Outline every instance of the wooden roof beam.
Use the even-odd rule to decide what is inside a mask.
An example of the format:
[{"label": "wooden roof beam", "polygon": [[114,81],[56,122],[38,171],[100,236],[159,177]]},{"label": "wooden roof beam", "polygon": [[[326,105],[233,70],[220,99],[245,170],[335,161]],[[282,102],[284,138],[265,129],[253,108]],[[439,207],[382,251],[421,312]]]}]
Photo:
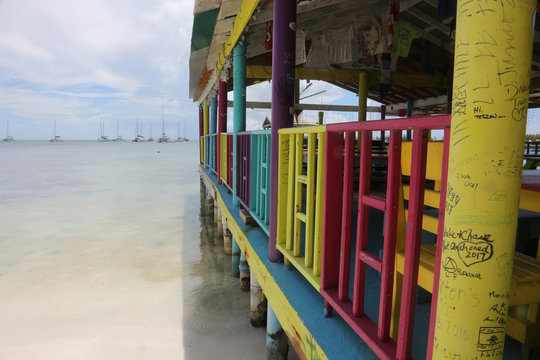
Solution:
[{"label": "wooden roof beam", "polygon": [[[310,80],[320,80],[328,82],[350,82],[354,83],[358,81],[359,70],[339,70],[325,71],[309,69],[298,67],[296,69],[295,76],[297,79]],[[416,74],[392,73],[392,84],[398,86],[424,87],[439,88],[447,88],[447,77],[442,77]],[[272,76],[272,70],[271,66],[248,65],[246,68],[246,78],[270,80]],[[368,72],[369,76],[369,83],[372,85],[379,85],[381,76],[379,72]],[[231,71],[231,76],[233,75]]]},{"label": "wooden roof beam", "polygon": [[[301,103],[295,105],[295,110],[303,110],[326,111],[331,111],[354,112],[358,112],[358,105],[339,105],[317,104],[309,104]],[[253,109],[271,109],[271,102],[262,102],[246,101],[246,108]],[[368,106],[367,109],[368,112],[380,112],[380,107],[376,106]],[[233,107],[233,101],[227,101],[227,107]]]},{"label": "wooden roof beam", "polygon": [[[439,30],[445,34],[449,35],[452,31],[452,29],[438,20],[416,9],[411,8],[406,11],[408,13],[420,20]],[[425,29],[423,30],[427,31],[429,30]]]}]

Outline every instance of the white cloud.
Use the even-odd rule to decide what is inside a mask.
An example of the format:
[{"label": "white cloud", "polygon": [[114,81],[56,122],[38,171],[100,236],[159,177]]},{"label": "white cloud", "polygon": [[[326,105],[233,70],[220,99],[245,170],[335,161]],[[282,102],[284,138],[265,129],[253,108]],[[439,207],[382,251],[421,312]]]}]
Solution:
[{"label": "white cloud", "polygon": [[[188,62],[192,22],[193,0],[158,0],[149,2],[145,0],[70,0],[5,0],[0,2],[0,99],[0,119],[19,117],[22,134],[32,138],[31,127],[37,117],[44,119],[56,118],[60,121],[94,121],[97,113],[109,113],[117,117],[134,118],[138,116],[161,118],[161,102],[166,102],[166,115],[173,119],[193,122],[192,128],[198,127],[198,115],[196,107],[188,98],[187,92]],[[95,134],[81,134],[79,138],[93,138]],[[25,127],[25,117],[34,119]]]}]

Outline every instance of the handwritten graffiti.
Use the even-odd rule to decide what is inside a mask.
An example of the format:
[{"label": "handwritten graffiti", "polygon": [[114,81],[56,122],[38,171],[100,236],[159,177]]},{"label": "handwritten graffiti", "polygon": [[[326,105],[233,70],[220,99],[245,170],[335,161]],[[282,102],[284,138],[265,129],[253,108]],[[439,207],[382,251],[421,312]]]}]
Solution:
[{"label": "handwritten graffiti", "polygon": [[481,357],[487,357],[496,356],[493,354],[499,351],[498,350],[502,351],[504,345],[505,329],[504,327],[480,327],[478,337],[477,347],[477,351],[481,352]]},{"label": "handwritten graffiti", "polygon": [[457,262],[453,258],[447,257],[444,261],[443,265],[443,269],[447,277],[455,278],[460,277],[466,277],[478,279],[482,279],[481,273],[474,273],[464,270],[458,266]]},{"label": "handwritten graffiti", "polygon": [[447,195],[446,202],[446,211],[448,215],[450,215],[455,207],[460,203],[461,197],[455,190],[451,185],[448,185]]},{"label": "handwritten graffiti", "polygon": [[[306,357],[306,359],[313,360],[320,360],[321,358],[318,353],[317,350],[314,340],[310,337],[306,335],[302,344],[303,348],[303,352]],[[306,343],[308,344],[308,348],[307,349],[306,347]],[[309,348],[309,355],[307,350],[308,350]]]},{"label": "handwritten graffiti", "polygon": [[475,264],[484,262],[492,258],[493,254],[493,244],[484,242],[476,242],[464,241],[457,245],[457,251],[460,258],[464,264],[468,267]]}]

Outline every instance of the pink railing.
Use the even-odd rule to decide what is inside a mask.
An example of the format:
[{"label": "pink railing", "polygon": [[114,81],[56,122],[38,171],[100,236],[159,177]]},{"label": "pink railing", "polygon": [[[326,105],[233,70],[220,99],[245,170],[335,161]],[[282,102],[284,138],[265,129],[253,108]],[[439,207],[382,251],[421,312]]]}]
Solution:
[{"label": "pink railing", "polygon": [[[325,164],[323,239],[321,281],[321,293],[325,299],[326,312],[330,316],[335,309],[342,317],[381,359],[410,359],[413,330],[424,200],[427,147],[429,129],[444,129],[445,152],[448,148],[450,115],[428,117],[348,123],[327,125]],[[392,304],[398,225],[399,191],[401,180],[401,152],[402,134],[405,129],[414,132],[406,234],[405,245],[405,261],[401,299],[399,307],[399,327],[394,341],[391,337]],[[388,151],[388,173],[384,194],[375,194],[371,192],[372,131],[390,131]],[[365,314],[366,264],[381,273],[381,281],[378,320],[377,323]],[[368,251],[367,244],[370,207],[384,212],[384,236],[382,258]],[[361,137],[360,161],[358,187],[355,192],[355,134]],[[352,240],[356,249],[353,259],[354,263],[352,275],[350,271]],[[440,209],[444,209],[445,188],[441,188]],[[436,272],[440,263],[440,246],[437,247],[438,259],[435,266]],[[440,214],[438,238],[441,238],[442,218]],[[353,213],[355,195],[357,199],[357,214]],[[353,283],[352,299],[349,294],[349,283]],[[446,184],[446,173],[444,169],[442,184]],[[436,290],[431,306],[436,306]],[[354,237],[351,230],[355,224],[357,231]],[[434,279],[438,286],[438,272]]]}]

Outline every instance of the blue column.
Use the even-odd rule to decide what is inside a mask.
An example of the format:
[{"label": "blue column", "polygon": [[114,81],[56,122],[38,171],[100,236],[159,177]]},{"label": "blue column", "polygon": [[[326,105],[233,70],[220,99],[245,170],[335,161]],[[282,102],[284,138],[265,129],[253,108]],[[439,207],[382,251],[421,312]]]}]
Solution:
[{"label": "blue column", "polygon": [[232,187],[233,197],[233,205],[239,206],[239,203],[237,197],[237,133],[241,131],[245,131],[246,125],[246,55],[245,35],[242,35],[240,40],[235,47],[234,51],[233,72],[233,134],[233,169],[232,173],[233,177]]},{"label": "blue column", "polygon": [[[212,97],[210,105],[210,135],[215,134],[217,129],[217,97]],[[216,170],[215,148],[216,146],[215,141],[211,136],[210,143],[210,160],[211,158],[210,164],[212,169]]]},{"label": "blue column", "polygon": [[288,341],[287,336],[281,326],[272,308],[268,302],[267,309],[267,325],[266,348],[266,360],[278,360],[287,359],[288,347]]}]

